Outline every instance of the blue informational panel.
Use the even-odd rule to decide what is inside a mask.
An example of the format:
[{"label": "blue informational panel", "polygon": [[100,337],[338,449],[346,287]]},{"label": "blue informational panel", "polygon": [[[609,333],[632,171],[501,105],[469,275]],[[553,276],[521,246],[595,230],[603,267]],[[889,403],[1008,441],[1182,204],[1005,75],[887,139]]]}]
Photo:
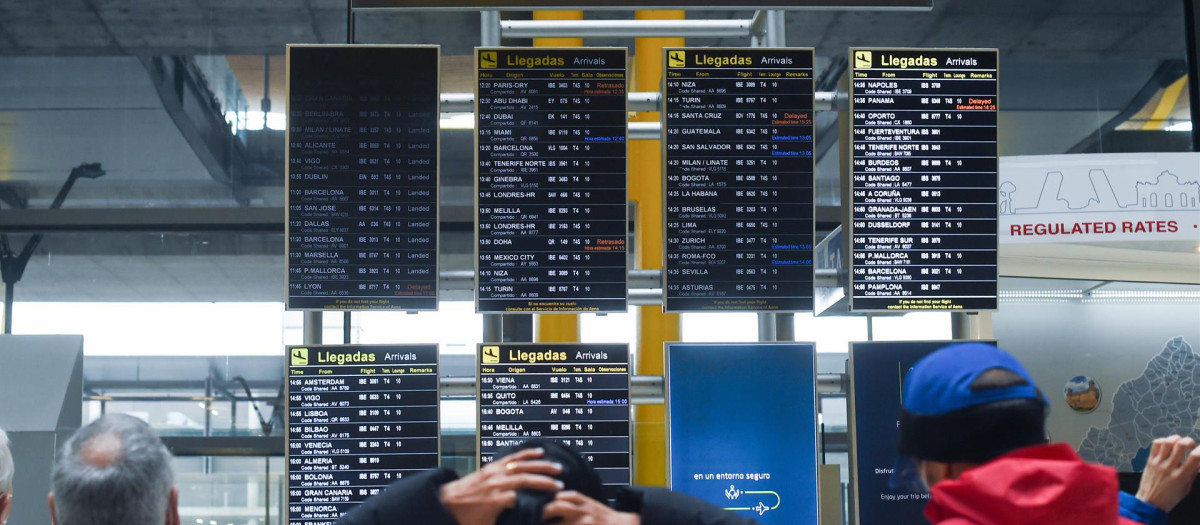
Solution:
[{"label": "blue informational panel", "polygon": [[923,512],[929,494],[892,489],[889,485],[896,463],[903,378],[920,359],[954,341],[895,341],[891,342],[852,342],[850,346],[849,373],[850,377],[849,418],[851,445],[851,467],[854,471],[856,523],[863,525],[927,525]]},{"label": "blue informational panel", "polygon": [[817,425],[815,346],[811,343],[771,343],[763,344],[667,344],[667,425],[670,487],[766,524],[815,524],[818,518]]}]

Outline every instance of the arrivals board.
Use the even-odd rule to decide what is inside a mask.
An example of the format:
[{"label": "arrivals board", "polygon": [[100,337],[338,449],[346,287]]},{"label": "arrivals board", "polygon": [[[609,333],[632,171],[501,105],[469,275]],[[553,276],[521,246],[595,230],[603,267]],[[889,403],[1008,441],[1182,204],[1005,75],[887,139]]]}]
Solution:
[{"label": "arrivals board", "polygon": [[906,488],[892,488],[892,479],[897,463],[896,447],[899,440],[899,424],[903,380],[919,360],[954,341],[897,341],[893,342],[851,342],[848,364],[849,376],[849,428],[851,444],[850,467],[854,472],[851,477],[855,484],[854,500],[856,523],[868,525],[883,523],[899,525],[924,525],[928,523],[923,514],[924,507],[928,500],[928,493],[912,492]]},{"label": "arrivals board", "polygon": [[666,355],[666,386],[669,487],[673,490],[687,494],[766,525],[818,523],[818,427],[814,343],[704,344],[668,343]]},{"label": "arrivals board", "polygon": [[716,48],[665,48],[665,66],[663,103],[664,151],[664,310],[671,312],[694,311],[811,311],[813,306],[814,175],[813,144],[814,83],[812,49]]},{"label": "arrivals board", "polygon": [[476,94],[477,311],[482,312],[623,312],[627,310],[627,112],[626,48],[481,48],[476,50],[478,80]]},{"label": "arrivals board", "polygon": [[335,523],[339,517],[400,478],[440,466],[438,348],[435,344],[417,345],[343,345],[290,347],[287,386],[288,522],[295,525],[322,525]]},{"label": "arrivals board", "polygon": [[993,49],[865,49],[851,49],[852,176],[850,181],[851,311],[991,310],[997,307],[997,169],[998,52]]},{"label": "arrivals board", "polygon": [[287,202],[286,215],[288,309],[381,310],[436,310],[437,302],[439,107],[439,48],[435,46],[287,46]]},{"label": "arrivals board", "polygon": [[491,462],[496,452],[535,437],[559,441],[577,451],[591,463],[604,483],[609,486],[628,485],[631,480],[631,458],[629,384],[629,348],[624,344],[484,344],[479,346],[479,449],[481,465]]}]

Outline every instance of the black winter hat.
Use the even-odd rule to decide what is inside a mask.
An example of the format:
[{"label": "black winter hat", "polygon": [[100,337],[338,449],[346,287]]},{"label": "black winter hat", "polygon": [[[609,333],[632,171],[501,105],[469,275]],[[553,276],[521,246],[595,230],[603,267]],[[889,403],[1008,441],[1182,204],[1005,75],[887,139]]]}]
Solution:
[{"label": "black winter hat", "polygon": [[[493,457],[499,459],[525,449],[542,448],[545,452],[542,460],[556,462],[562,465],[562,472],[556,477],[563,482],[565,490],[574,490],[603,503],[606,497],[602,483],[597,473],[585,459],[572,449],[556,441],[540,438],[532,438],[517,445],[499,450]],[[516,506],[506,510],[496,519],[496,525],[543,525],[542,515],[544,507],[554,499],[554,493],[542,491],[524,489],[518,491]]]}]

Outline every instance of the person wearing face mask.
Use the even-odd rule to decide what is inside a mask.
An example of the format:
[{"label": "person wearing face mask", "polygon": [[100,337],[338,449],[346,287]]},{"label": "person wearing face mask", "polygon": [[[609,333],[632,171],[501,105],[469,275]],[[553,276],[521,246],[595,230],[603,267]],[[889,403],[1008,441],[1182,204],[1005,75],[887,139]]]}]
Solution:
[{"label": "person wearing face mask", "polygon": [[1013,356],[987,343],[963,343],[944,347],[918,362],[904,380],[898,449],[902,459],[893,478],[898,484],[929,489],[930,497],[924,513],[934,525],[1080,524],[1162,525],[1168,512],[1189,492],[1200,468],[1200,451],[1192,439],[1175,436],[1155,440],[1136,496],[1119,491],[1115,469],[1082,461],[1069,444],[1048,444],[1045,424],[1049,406],[1025,369]]}]

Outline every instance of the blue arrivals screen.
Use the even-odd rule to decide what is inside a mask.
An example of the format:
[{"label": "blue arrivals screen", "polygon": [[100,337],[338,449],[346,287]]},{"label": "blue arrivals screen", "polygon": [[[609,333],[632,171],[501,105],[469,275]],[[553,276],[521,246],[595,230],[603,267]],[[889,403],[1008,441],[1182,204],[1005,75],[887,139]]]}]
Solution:
[{"label": "blue arrivals screen", "polygon": [[908,371],[922,358],[953,341],[901,341],[897,342],[854,342],[850,344],[850,428],[852,444],[851,465],[855,472],[858,523],[862,525],[885,524],[889,525],[928,524],[922,513],[929,495],[888,487],[896,462],[896,448],[899,437],[898,427],[902,382]]},{"label": "blue arrivals screen", "polygon": [[817,523],[817,465],[815,371],[815,349],[812,343],[774,343],[770,344],[669,344],[667,348],[667,395],[670,487],[759,521],[765,525]]}]

